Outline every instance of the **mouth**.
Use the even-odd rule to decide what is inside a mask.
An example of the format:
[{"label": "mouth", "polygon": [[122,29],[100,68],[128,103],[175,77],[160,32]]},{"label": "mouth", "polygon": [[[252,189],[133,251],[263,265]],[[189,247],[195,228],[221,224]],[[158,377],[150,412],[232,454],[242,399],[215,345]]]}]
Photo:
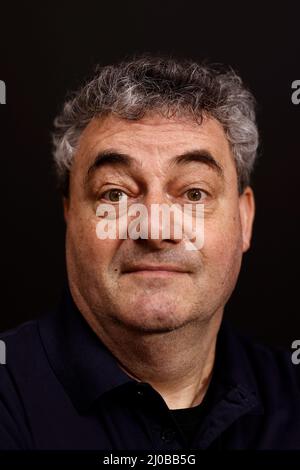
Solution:
[{"label": "mouth", "polygon": [[145,277],[169,277],[181,275],[190,273],[186,270],[180,267],[168,265],[138,265],[127,269],[122,273],[125,274],[136,275]]}]

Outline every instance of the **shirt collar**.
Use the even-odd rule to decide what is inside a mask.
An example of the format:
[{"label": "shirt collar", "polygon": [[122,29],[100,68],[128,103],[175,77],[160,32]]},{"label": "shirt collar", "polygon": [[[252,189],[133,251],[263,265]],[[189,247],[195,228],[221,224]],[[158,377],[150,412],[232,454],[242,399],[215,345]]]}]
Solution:
[{"label": "shirt collar", "polygon": [[245,396],[246,400],[251,402],[256,405],[261,405],[260,395],[255,376],[253,366],[251,359],[251,351],[253,348],[252,340],[246,337],[241,336],[235,332],[234,328],[229,324],[227,320],[223,319],[217,338],[216,354],[213,374],[216,382],[219,386],[220,394],[225,390],[236,389],[240,391],[241,396]]},{"label": "shirt collar", "polygon": [[116,359],[92,330],[76,306],[67,286],[63,294],[59,308],[54,312],[46,315],[39,320],[40,334],[49,360],[54,372],[64,387],[76,408],[80,411],[84,412],[103,394],[119,386],[137,382],[132,379],[120,368]]}]

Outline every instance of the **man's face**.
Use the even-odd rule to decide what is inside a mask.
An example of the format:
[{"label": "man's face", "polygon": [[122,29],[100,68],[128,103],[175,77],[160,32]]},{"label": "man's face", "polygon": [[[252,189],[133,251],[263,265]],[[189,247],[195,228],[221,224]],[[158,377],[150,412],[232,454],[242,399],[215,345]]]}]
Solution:
[{"label": "man's face", "polygon": [[[83,312],[99,324],[114,321],[141,331],[156,332],[179,328],[195,320],[206,320],[217,312],[221,312],[235,285],[240,268],[242,254],[249,246],[254,209],[252,189],[248,188],[242,196],[238,195],[236,170],[231,150],[221,125],[213,118],[205,118],[201,125],[189,120],[169,119],[157,116],[148,116],[138,121],[129,121],[110,116],[104,119],[93,119],[82,133],[70,176],[70,197],[65,200],[67,266],[70,287],[76,303]],[[116,205],[125,200],[129,206],[134,203],[141,203],[151,211],[151,204],[189,204],[193,206],[200,203],[204,205],[204,244],[202,248],[192,251],[187,250],[184,240],[173,237],[150,239],[99,239],[96,234],[96,227],[99,221],[95,211],[101,202]]]}]

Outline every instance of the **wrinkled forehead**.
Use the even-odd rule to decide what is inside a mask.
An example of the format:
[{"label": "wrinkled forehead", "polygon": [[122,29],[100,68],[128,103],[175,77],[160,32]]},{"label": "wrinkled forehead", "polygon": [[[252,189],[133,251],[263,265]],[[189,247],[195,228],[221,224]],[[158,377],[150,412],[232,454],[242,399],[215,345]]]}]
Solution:
[{"label": "wrinkled forehead", "polygon": [[157,116],[148,116],[136,121],[125,120],[114,116],[103,118],[94,118],[85,129],[80,138],[74,164],[83,170],[93,162],[99,153],[112,151],[130,156],[132,162],[144,168],[156,166],[162,168],[167,167],[175,156],[197,151],[208,154],[223,168],[230,166],[234,168],[234,162],[230,146],[222,126],[216,119],[204,115],[202,123],[198,123],[191,119],[167,118]]}]

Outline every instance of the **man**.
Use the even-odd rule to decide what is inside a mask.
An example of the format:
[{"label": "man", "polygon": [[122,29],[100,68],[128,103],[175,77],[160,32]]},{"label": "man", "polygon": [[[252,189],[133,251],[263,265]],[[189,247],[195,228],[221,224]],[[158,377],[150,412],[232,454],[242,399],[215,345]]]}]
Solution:
[{"label": "man", "polygon": [[[185,61],[150,57],[139,58],[98,69],[92,80],[72,96],[55,122],[54,154],[63,200],[66,225],[66,254],[68,285],[59,309],[2,336],[7,348],[7,365],[1,366],[0,405],[0,446],[4,449],[152,449],[156,450],[201,449],[300,449],[300,404],[298,373],[288,357],[238,337],[222,319],[225,306],[236,284],[243,253],[249,249],[255,209],[253,191],[249,185],[258,143],[253,97],[233,71]],[[153,219],[154,207],[174,205],[192,222],[200,222],[198,233],[182,230],[182,236],[175,236],[175,213],[170,217],[169,232],[166,236],[163,218]],[[135,225],[135,237],[127,224],[135,218],[128,210],[135,204],[145,208],[149,217],[138,222],[148,229],[146,237]],[[115,236],[107,236],[112,221],[126,229]],[[195,237],[203,229],[204,236],[199,245],[195,244]],[[109,206],[116,210],[110,219],[108,212]],[[124,225],[124,214],[130,217]]]}]

